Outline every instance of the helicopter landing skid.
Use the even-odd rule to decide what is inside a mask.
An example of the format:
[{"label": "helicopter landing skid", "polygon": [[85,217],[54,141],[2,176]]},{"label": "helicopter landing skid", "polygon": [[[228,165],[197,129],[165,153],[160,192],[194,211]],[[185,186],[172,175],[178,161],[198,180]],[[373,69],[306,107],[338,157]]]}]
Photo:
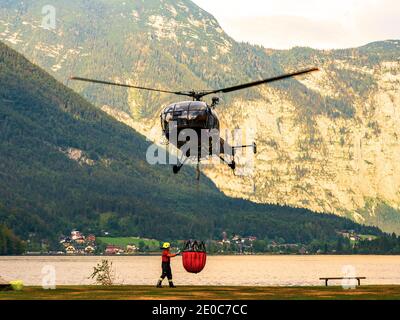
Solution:
[{"label": "helicopter landing skid", "polygon": [[221,155],[220,158],[224,163],[225,163],[235,172],[236,167],[236,163],[235,158],[236,150],[239,149],[253,148],[253,153],[256,154],[257,152],[257,147],[256,143],[251,144],[253,145],[248,145],[236,146],[232,147],[232,162],[229,163],[229,162],[225,160]]},{"label": "helicopter landing skid", "polygon": [[174,174],[178,174],[182,168],[189,158],[185,158],[182,162],[178,162],[178,165],[174,165],[173,168],[173,172]]},{"label": "helicopter landing skid", "polygon": [[[174,174],[178,174],[189,158],[190,157],[186,157],[183,161],[179,162],[178,165],[174,165],[173,168],[173,172]],[[196,170],[196,180],[199,181],[200,181],[200,174],[201,176],[200,165],[201,160],[199,157],[198,160]]]},{"label": "helicopter landing skid", "polygon": [[234,159],[232,162],[230,162],[226,161],[224,157],[220,156],[219,157],[220,159],[234,171],[235,171],[236,167],[236,163]]},{"label": "helicopter landing skid", "polygon": [[233,156],[234,158],[236,149],[240,149],[253,148],[253,153],[256,154],[257,154],[257,147],[256,143],[252,143],[254,144],[248,145],[236,146],[232,147]]},{"label": "helicopter landing skid", "polygon": [[[236,149],[254,148],[253,149],[253,153],[256,154],[257,152],[257,147],[256,143],[251,144],[253,145],[248,145],[238,146],[232,147],[232,161],[230,162],[226,160],[223,156],[219,156],[220,159],[231,169],[235,172],[236,168],[235,154]],[[178,164],[173,166],[173,172],[174,174],[178,174],[189,158],[187,156],[183,161],[179,161]],[[197,168],[197,172],[196,176],[198,181],[200,178],[200,164],[201,160],[199,156],[198,161]]]}]

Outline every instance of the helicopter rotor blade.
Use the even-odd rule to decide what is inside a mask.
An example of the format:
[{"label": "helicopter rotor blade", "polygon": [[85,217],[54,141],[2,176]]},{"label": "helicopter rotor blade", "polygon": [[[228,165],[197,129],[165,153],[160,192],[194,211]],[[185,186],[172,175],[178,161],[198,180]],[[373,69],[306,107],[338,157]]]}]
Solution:
[{"label": "helicopter rotor blade", "polygon": [[205,91],[200,94],[203,97],[212,94],[221,93],[227,93],[244,89],[260,85],[290,78],[312,72],[319,71],[319,68],[310,68],[312,69],[308,69],[296,72],[278,76],[266,79],[248,83],[235,86],[211,91]]},{"label": "helicopter rotor blade", "polygon": [[93,83],[100,84],[115,86],[130,88],[142,90],[144,90],[156,92],[166,93],[178,95],[191,96],[193,95],[193,93],[187,92],[183,92],[177,91],[179,92],[164,90],[151,88],[136,86],[118,83],[112,82],[93,79],[84,78],[80,77],[72,77],[69,79],[73,80],[87,82]]},{"label": "helicopter rotor blade", "polygon": [[69,79],[74,80],[81,81],[100,84],[115,86],[144,90],[156,92],[166,93],[178,95],[191,97],[195,100],[201,100],[201,98],[211,94],[222,93],[227,93],[244,89],[260,85],[290,78],[312,72],[319,71],[319,68],[313,68],[291,73],[282,75],[266,79],[248,83],[226,88],[216,90],[202,91],[171,91],[138,86],[136,86],[118,83],[100,80],[84,78],[80,77],[72,77]]}]

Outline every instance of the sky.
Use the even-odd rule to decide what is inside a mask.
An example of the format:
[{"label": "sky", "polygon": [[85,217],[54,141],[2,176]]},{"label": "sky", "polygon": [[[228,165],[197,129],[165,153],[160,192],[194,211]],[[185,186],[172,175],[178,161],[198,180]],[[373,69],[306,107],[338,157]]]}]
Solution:
[{"label": "sky", "polygon": [[400,0],[251,0],[192,0],[198,5],[216,17],[225,31],[236,40],[262,45],[267,48],[286,49],[296,46],[307,46],[320,49],[344,48],[357,47],[375,41],[393,39],[400,40]]}]

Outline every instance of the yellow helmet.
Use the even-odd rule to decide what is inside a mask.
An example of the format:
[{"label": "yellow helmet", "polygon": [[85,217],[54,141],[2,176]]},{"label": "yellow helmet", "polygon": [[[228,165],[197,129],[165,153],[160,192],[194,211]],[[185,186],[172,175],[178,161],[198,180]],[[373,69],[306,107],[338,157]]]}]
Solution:
[{"label": "yellow helmet", "polygon": [[165,242],[162,247],[164,249],[169,249],[171,247],[170,243],[166,242]]}]

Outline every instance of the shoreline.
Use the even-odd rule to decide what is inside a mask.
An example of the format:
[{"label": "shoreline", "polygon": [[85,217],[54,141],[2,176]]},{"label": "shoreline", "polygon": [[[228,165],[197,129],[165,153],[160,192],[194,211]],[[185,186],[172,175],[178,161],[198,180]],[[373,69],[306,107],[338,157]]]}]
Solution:
[{"label": "shoreline", "polygon": [[60,286],[53,290],[45,290],[40,287],[26,287],[21,291],[0,291],[0,300],[118,300],[359,300],[400,300],[400,285],[362,286],[352,290],[346,290],[341,287],[334,286],[330,287],[267,287],[207,286],[184,286],[173,289],[166,287],[158,289],[153,286],[128,286]]},{"label": "shoreline", "polygon": [[[262,256],[269,257],[342,257],[346,256],[363,257],[379,256],[383,257],[388,256],[395,257],[400,256],[400,254],[378,254],[374,253],[368,254],[352,254],[348,253],[338,254],[225,254],[227,255],[219,254],[207,254],[208,257],[264,257]],[[106,255],[84,254],[35,254],[9,255],[0,255],[0,258],[5,257],[63,257],[105,257],[109,258],[112,257],[153,257],[161,255],[161,251],[159,252],[148,253],[138,254],[126,254]]]}]

